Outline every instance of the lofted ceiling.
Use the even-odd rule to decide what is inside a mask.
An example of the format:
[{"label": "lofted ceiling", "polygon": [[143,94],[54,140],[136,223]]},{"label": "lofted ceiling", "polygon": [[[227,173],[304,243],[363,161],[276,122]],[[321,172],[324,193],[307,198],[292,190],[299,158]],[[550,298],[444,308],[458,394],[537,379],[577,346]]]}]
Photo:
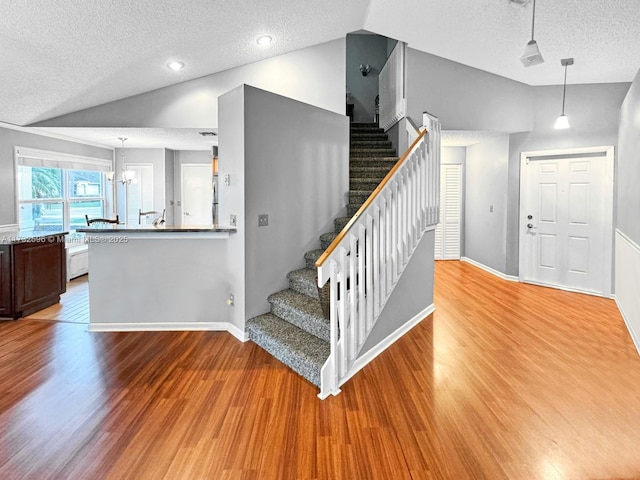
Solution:
[{"label": "lofted ceiling", "polygon": [[[537,0],[535,36],[546,63],[525,69],[518,59],[530,36],[531,4],[520,8],[505,0],[237,0],[149,0],[133,2],[126,0],[0,0],[0,52],[4,61],[0,73],[0,121],[17,125],[26,125],[331,40],[362,29],[408,42],[411,47],[531,85],[560,84],[564,78],[560,58],[575,57],[575,65],[569,69],[568,83],[630,82],[640,66],[640,11],[635,2],[606,2],[602,0]],[[271,34],[275,41],[267,48],[259,47],[254,40],[263,33]],[[186,68],[177,74],[165,67],[174,58],[185,62]]]}]

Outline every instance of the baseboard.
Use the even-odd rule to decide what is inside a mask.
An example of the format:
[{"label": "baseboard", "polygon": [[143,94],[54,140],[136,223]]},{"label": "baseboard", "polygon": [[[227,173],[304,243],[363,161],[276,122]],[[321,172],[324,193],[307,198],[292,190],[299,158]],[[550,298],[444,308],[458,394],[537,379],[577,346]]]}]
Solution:
[{"label": "baseboard", "polygon": [[639,354],[640,354],[640,339],[633,328],[631,322],[629,318],[626,314],[623,307],[616,297],[615,301],[617,306],[624,321],[631,338]]},{"label": "baseboard", "polygon": [[343,379],[340,384],[341,386],[345,383],[369,363],[419,323],[434,312],[436,307],[432,304],[426,308],[393,332],[369,351],[356,359],[348,376]]},{"label": "baseboard", "polygon": [[228,332],[244,343],[248,340],[248,336],[236,326],[228,322],[174,322],[170,323],[89,323],[89,332],[117,332],[140,331],[224,331]]},{"label": "baseboard", "polygon": [[615,287],[616,291],[615,300],[624,322],[638,352],[640,355],[640,301],[638,297],[638,292],[640,292],[640,246],[622,232],[616,229],[615,250]]},{"label": "baseboard", "polygon": [[485,271],[501,278],[507,281],[519,282],[519,277],[505,274],[485,265],[467,257],[461,257],[461,261],[468,263],[477,267]]}]

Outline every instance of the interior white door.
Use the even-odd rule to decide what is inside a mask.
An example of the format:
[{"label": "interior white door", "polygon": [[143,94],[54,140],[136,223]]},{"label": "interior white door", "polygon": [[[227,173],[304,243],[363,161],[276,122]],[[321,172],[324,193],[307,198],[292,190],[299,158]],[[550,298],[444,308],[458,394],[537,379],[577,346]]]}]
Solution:
[{"label": "interior white door", "polygon": [[613,162],[611,157],[603,153],[586,155],[571,155],[530,157],[523,165],[523,186],[521,210],[521,246],[525,247],[521,254],[521,279],[526,282],[580,291],[602,294],[609,294],[611,273],[612,197]]},{"label": "interior white door", "polygon": [[435,260],[449,260],[460,259],[461,229],[462,182],[462,165],[456,164],[441,165],[440,174],[440,222],[437,226],[435,232]]},{"label": "interior white door", "polygon": [[212,172],[211,165],[207,164],[182,164],[181,171],[181,190],[182,226],[197,225],[212,225]]}]

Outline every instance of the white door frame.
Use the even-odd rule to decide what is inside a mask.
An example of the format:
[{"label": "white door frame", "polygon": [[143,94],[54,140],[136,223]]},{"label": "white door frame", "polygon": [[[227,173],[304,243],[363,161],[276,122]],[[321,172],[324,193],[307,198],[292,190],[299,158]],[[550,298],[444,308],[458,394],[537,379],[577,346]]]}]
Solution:
[{"label": "white door frame", "polygon": [[[555,157],[588,154],[603,154],[606,158],[608,174],[604,180],[607,193],[605,200],[605,225],[607,231],[604,236],[605,248],[605,261],[604,270],[605,274],[603,295],[610,298],[612,294],[613,254],[613,205],[614,183],[614,146],[595,146],[578,148],[558,149],[539,151],[522,152],[520,158],[520,190],[519,223],[519,281],[524,282],[525,258],[525,237],[527,229],[526,225],[524,195],[525,188],[527,184],[527,164],[530,159],[538,157]],[[594,293],[560,286],[556,286],[555,288],[583,293],[593,294]]]}]

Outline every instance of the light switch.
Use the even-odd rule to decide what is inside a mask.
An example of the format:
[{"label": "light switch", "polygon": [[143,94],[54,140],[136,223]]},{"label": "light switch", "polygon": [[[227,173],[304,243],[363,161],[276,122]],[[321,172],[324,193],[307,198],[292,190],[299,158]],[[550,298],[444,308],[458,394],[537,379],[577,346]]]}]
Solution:
[{"label": "light switch", "polygon": [[258,226],[268,226],[268,214],[260,214],[258,217]]}]

